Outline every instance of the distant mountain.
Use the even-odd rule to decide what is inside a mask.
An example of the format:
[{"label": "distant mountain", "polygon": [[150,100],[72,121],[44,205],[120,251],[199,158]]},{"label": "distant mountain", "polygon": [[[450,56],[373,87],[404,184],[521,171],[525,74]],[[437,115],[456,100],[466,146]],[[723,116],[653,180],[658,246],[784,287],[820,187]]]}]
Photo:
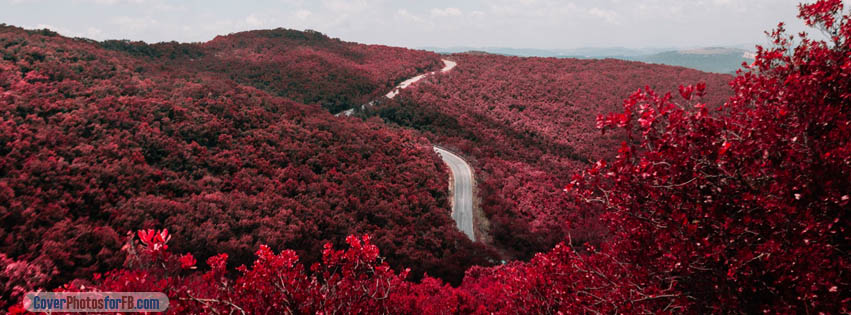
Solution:
[{"label": "distant mountain", "polygon": [[593,47],[589,47],[573,49],[542,49],[520,48],[494,47],[479,47],[459,46],[446,48],[436,47],[423,47],[420,49],[441,53],[461,53],[473,51],[479,51],[508,56],[535,57],[560,57],[583,58],[599,58],[648,55],[673,49],[671,48],[660,48],[634,49],[619,47],[605,47],[601,48]]},{"label": "distant mountain", "polygon": [[702,71],[720,73],[734,73],[744,62],[751,63],[754,59],[754,54],[746,50],[735,48],[728,48],[714,47],[712,48],[705,48],[688,50],[670,51],[648,55],[632,57],[626,57],[625,59],[650,63],[680,66],[701,70]]},{"label": "distant mountain", "polygon": [[598,48],[592,47],[572,49],[525,49],[498,47],[454,47],[446,48],[426,47],[422,49],[440,53],[481,52],[510,56],[535,57],[575,58],[584,59],[602,59],[609,58],[686,67],[708,72],[721,73],[733,73],[740,68],[742,62],[753,62],[753,52],[738,47],[748,47],[745,45],[737,45],[737,48],[723,47],[715,47],[680,50],[673,48],[649,48],[635,49],[619,47]]}]

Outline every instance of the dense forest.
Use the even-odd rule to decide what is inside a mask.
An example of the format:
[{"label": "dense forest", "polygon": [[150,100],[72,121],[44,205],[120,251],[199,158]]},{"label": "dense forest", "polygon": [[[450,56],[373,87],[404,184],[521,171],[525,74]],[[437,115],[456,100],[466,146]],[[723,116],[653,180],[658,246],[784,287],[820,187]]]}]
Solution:
[{"label": "dense forest", "polygon": [[[185,67],[98,47],[105,44],[63,37],[44,31],[31,31],[5,26],[0,29],[0,50],[3,56],[0,75],[0,258],[8,268],[0,268],[0,301],[11,301],[27,289],[57,286],[68,281],[121,266],[126,256],[121,250],[127,233],[143,228],[169,227],[175,238],[172,249],[194,252],[201,260],[220,252],[233,256],[233,266],[250,262],[258,245],[296,249],[306,264],[318,260],[324,241],[342,244],[347,234],[371,234],[394,267],[411,266],[417,278],[425,272],[458,283],[465,269],[474,264],[489,264],[491,254],[456,230],[448,212],[446,167],[432,151],[428,141],[410,131],[388,128],[377,122],[337,119],[319,106],[296,103],[214,73],[192,71]],[[433,63],[430,59],[413,58],[394,63],[399,78]],[[384,92],[384,86],[400,80],[391,79],[362,95]],[[366,54],[384,47],[352,48]],[[314,72],[324,68],[313,64]]]},{"label": "dense forest", "polygon": [[[851,215],[851,19],[840,0],[822,0],[799,6],[801,20],[826,36],[824,41],[786,33],[783,23],[769,33],[773,47],[758,47],[755,61],[733,76],[708,74],[682,68],[612,60],[564,60],[467,54],[448,56],[459,62],[455,70],[425,79],[356,119],[331,116],[339,101],[371,98],[418,69],[435,69],[438,59],[427,53],[400,54],[392,67],[400,77],[372,75],[373,90],[347,86],[362,79],[332,75],[349,71],[315,64],[303,79],[327,76],[342,80],[332,85],[294,84],[307,90],[293,91],[256,76],[249,64],[266,60],[244,58],[269,47],[240,41],[240,36],[293,40],[310,48],[274,47],[267,51],[308,50],[328,58],[350,58],[349,67],[371,67],[370,58],[347,55],[351,50],[382,56],[384,47],[309,43],[331,41],[320,34],[276,30],[235,34],[202,44],[97,42],[5,26],[0,29],[0,234],[0,307],[13,314],[24,313],[21,295],[30,290],[73,291],[165,292],[170,299],[169,313],[236,314],[354,313],[563,314],[693,314],[716,313],[843,314],[851,312]],[[473,244],[457,229],[449,216],[447,171],[430,147],[435,142],[465,154],[476,169],[482,208],[488,222],[479,228],[490,237]],[[206,57],[240,59],[223,69]],[[354,93],[341,98],[321,99],[334,93]],[[494,266],[501,257],[518,259]]]},{"label": "dense forest", "polygon": [[474,163],[481,197],[481,207],[490,224],[482,234],[492,238],[492,242],[510,258],[529,259],[536,253],[550,249],[570,233],[578,240],[597,241],[604,236],[593,207],[575,205],[562,191],[572,175],[596,161],[614,157],[620,144],[626,140],[624,132],[612,131],[601,134],[595,119],[598,115],[619,110],[624,99],[640,88],[648,87],[664,91],[674,91],[681,82],[703,82],[707,91],[702,101],[711,106],[720,106],[730,94],[727,84],[733,77],[725,75],[711,74],[679,67],[661,66],[617,60],[593,60],[542,58],[524,58],[482,54],[457,54],[447,57],[458,62],[457,68],[413,89],[407,89],[398,97],[373,108],[367,115],[374,114],[391,123],[420,130],[434,142],[464,152]]},{"label": "dense forest", "polygon": [[389,90],[403,80],[430,69],[434,70],[441,64],[438,55],[429,52],[376,45],[365,45],[340,41],[312,31],[305,32],[283,29],[244,32],[218,37],[208,42],[185,44],[173,42],[152,44],[112,40],[99,43],[103,48],[126,52],[133,56],[142,57],[170,67],[193,72],[202,72],[218,78],[224,78],[305,104],[318,104],[334,113],[368,102]]}]

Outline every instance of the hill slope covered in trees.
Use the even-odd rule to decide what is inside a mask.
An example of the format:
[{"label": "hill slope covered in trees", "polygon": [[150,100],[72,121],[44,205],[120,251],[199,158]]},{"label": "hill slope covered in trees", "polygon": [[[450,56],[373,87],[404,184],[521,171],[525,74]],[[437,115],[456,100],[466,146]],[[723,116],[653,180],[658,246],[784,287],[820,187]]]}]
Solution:
[{"label": "hill slope covered in trees", "polygon": [[[176,239],[171,248],[194,252],[201,259],[222,252],[230,253],[234,264],[248,263],[258,245],[297,249],[307,264],[317,260],[324,241],[341,244],[347,235],[370,233],[395,267],[412,266],[415,276],[424,272],[457,282],[470,264],[488,264],[487,255],[456,230],[448,212],[446,169],[426,140],[410,131],[387,128],[381,123],[339,119],[318,106],[301,104],[231,80],[228,74],[195,71],[192,67],[156,58],[140,57],[99,47],[105,43],[65,38],[47,31],[29,31],[5,26],[0,29],[0,191],[0,252],[5,266],[0,272],[0,300],[7,301],[28,289],[57,286],[68,281],[121,266],[126,256],[122,250],[126,234],[142,228],[169,227]],[[339,68],[316,65],[310,66],[317,76],[332,75]],[[409,64],[427,68],[432,61],[413,58]],[[383,47],[370,47],[361,54],[378,51],[380,56],[398,51],[382,52]],[[231,68],[232,73],[243,73],[241,68]]]},{"label": "hill slope covered in trees", "polygon": [[159,43],[151,45],[139,42],[117,41],[107,41],[100,43],[103,48],[120,51],[183,70],[203,72],[211,76],[227,79],[305,104],[318,104],[334,113],[363,104],[385,93],[405,79],[430,70],[436,70],[442,65],[438,55],[433,53],[402,48],[352,43],[330,38],[318,32],[276,29],[243,32],[217,37],[207,43]]}]

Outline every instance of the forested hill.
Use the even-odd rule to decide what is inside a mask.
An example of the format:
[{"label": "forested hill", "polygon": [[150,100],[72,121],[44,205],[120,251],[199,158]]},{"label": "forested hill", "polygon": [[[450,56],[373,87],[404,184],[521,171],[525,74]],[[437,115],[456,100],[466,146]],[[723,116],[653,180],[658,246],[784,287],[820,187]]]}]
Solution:
[{"label": "forested hill", "polygon": [[[411,266],[416,277],[424,272],[457,282],[471,264],[487,264],[488,254],[481,254],[455,226],[448,213],[446,168],[423,138],[410,131],[388,128],[379,123],[337,119],[324,109],[271,94],[239,81],[254,78],[251,72],[270,68],[263,57],[222,48],[242,37],[276,33],[281,31],[252,32],[220,38],[208,44],[157,44],[124,43],[120,52],[115,50],[116,44],[66,38],[48,31],[29,31],[4,25],[0,30],[0,225],[0,263],[19,269],[0,271],[0,301],[9,301],[14,288],[54,288],[65,282],[122,266],[126,254],[121,249],[128,233],[145,228],[168,228],[174,236],[172,249],[194,253],[201,259],[222,252],[230,254],[233,266],[249,262],[259,244],[297,250],[307,265],[319,259],[324,241],[340,244],[348,234],[371,234],[394,267]],[[373,61],[398,53],[399,49],[334,42],[337,48],[287,45],[292,41],[264,37],[270,47],[295,51],[294,56],[276,54],[271,62],[282,66],[281,74],[294,74],[290,80],[301,86],[294,94],[319,95],[346,90],[355,81],[367,82],[377,91],[397,80],[392,75],[370,76],[385,69],[370,69],[364,77],[345,77],[341,75],[381,64]],[[433,64],[429,53],[397,54],[395,75],[402,76]],[[232,73],[194,70],[211,67],[221,60],[232,62]],[[333,86],[312,86],[312,80],[335,82]],[[352,99],[368,97],[372,90],[346,96]],[[150,57],[138,56],[145,48],[158,52]],[[245,39],[258,47],[268,47],[259,40]],[[292,69],[310,69],[309,78]],[[168,47],[189,53],[166,53]],[[288,64],[290,58],[304,62]]]},{"label": "forested hill", "polygon": [[438,69],[441,64],[438,54],[429,52],[377,45],[367,45],[341,41],[313,31],[299,31],[284,29],[241,32],[217,37],[207,43],[179,43],[173,42],[152,44],[124,41],[106,41],[98,44],[106,49],[122,51],[134,56],[145,57],[150,61],[190,71],[200,71],[261,89],[274,95],[281,96],[306,104],[318,104],[334,113],[363,104],[389,90],[398,83],[421,72]]}]

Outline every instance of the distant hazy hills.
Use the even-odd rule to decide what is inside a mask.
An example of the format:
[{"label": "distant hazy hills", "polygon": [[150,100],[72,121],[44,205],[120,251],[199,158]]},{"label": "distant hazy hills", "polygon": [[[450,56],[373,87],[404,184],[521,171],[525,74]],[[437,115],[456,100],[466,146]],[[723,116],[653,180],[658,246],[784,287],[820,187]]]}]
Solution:
[{"label": "distant hazy hills", "polygon": [[648,55],[623,58],[625,59],[651,63],[671,65],[687,67],[709,72],[724,73],[733,73],[740,68],[743,62],[751,63],[754,59],[754,54],[749,51],[733,48],[706,48],[690,50],[669,51]]},{"label": "distant hazy hills", "polygon": [[743,62],[753,62],[753,53],[745,49],[724,47],[714,47],[684,50],[679,50],[671,48],[657,48],[635,49],[618,47],[606,48],[584,48],[560,50],[534,49],[523,49],[490,47],[486,48],[458,47],[444,48],[426,47],[422,49],[443,53],[454,53],[472,51],[477,51],[510,56],[571,58],[590,59],[601,59],[610,58],[686,67],[708,72],[723,73],[733,73],[740,68]]}]

